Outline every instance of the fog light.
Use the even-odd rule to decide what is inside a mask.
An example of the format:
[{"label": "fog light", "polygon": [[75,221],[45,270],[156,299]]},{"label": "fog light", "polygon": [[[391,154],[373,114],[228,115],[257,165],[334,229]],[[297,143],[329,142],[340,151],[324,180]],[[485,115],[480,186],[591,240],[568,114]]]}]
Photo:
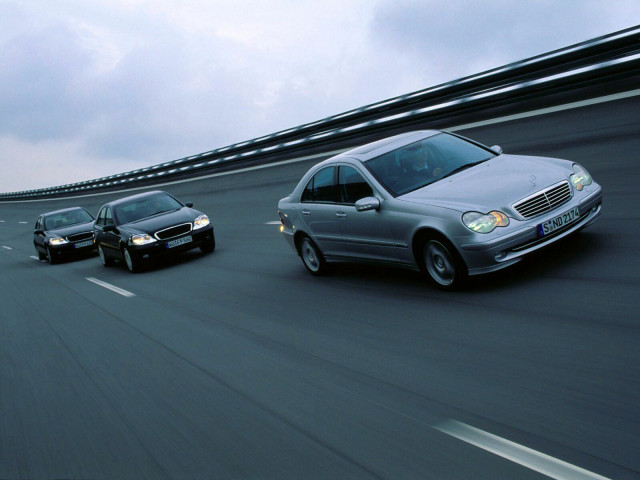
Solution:
[{"label": "fog light", "polygon": [[494,257],[496,261],[499,261],[503,259],[507,256],[507,252],[506,251],[502,251],[498,253]]}]

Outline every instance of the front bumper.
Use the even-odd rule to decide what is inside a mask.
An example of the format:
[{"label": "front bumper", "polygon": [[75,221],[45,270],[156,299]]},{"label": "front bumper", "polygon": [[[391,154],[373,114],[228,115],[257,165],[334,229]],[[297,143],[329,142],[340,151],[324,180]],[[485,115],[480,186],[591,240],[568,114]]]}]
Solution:
[{"label": "front bumper", "polygon": [[[602,189],[598,186],[596,191],[580,201],[574,200],[543,216],[523,222],[523,226],[517,230],[486,242],[466,243],[458,245],[460,253],[467,264],[469,276],[493,272],[517,263],[526,255],[542,248],[570,235],[592,224],[600,217],[602,201]],[[547,236],[539,237],[537,229],[537,225],[556,216],[560,213],[577,206],[581,215],[578,220]]]},{"label": "front bumper", "polygon": [[83,246],[78,245],[85,242],[68,243],[61,245],[49,245],[48,247],[51,255],[55,258],[66,258],[83,255],[86,255],[90,253],[95,252],[97,248],[92,239],[91,240],[91,244]]},{"label": "front bumper", "polygon": [[[130,245],[128,248],[142,259],[146,260],[150,258],[175,254],[203,246],[207,246],[214,238],[214,230],[211,224],[208,226],[197,230],[193,230],[186,234],[163,241],[158,241],[144,245]],[[168,246],[169,242],[179,240],[190,236],[193,239],[189,242],[173,247]]]}]

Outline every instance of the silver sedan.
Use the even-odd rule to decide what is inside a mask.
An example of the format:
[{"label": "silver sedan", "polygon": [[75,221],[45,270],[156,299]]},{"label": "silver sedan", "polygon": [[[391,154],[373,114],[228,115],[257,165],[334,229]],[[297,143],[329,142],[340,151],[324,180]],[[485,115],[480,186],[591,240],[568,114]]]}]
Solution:
[{"label": "silver sedan", "polygon": [[421,270],[439,287],[451,290],[463,284],[469,276],[495,271],[514,264],[526,255],[592,224],[601,214],[602,189],[579,163],[551,158],[502,154],[500,146],[488,147],[455,134],[437,131],[418,131],[398,135],[353,149],[317,164],[306,173],[291,194],[279,201],[278,208],[283,235],[311,273],[318,275],[326,272],[327,262],[342,261],[382,262]]}]

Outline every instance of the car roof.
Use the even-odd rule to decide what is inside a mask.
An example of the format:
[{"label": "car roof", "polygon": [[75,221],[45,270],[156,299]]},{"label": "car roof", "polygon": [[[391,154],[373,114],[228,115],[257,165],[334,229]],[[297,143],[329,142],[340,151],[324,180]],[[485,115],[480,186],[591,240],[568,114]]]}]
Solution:
[{"label": "car roof", "polygon": [[105,204],[106,205],[113,207],[132,200],[136,200],[145,198],[153,196],[157,194],[163,194],[170,195],[166,192],[158,190],[153,191],[145,192],[121,198],[114,200]]},{"label": "car roof", "polygon": [[407,132],[389,137],[366,144],[344,152],[333,158],[333,160],[343,156],[353,158],[358,160],[364,162],[406,145],[413,143],[425,138],[441,133],[439,130],[422,130]]},{"label": "car roof", "polygon": [[78,207],[71,207],[43,213],[40,215],[44,217],[50,215],[63,213],[77,210],[81,210],[86,211],[86,209],[82,207],[76,206]]}]

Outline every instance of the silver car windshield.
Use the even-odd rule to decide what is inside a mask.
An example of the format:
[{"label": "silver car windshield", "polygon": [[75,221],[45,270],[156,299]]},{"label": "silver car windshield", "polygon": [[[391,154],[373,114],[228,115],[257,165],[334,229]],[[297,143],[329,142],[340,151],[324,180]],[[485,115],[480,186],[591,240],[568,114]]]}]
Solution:
[{"label": "silver car windshield", "polygon": [[182,205],[172,197],[161,192],[160,194],[142,198],[115,206],[115,214],[118,220],[118,224],[122,224],[134,222],[139,220],[145,218],[169,211],[174,211],[182,208]]},{"label": "silver car windshield", "polygon": [[462,170],[497,156],[488,149],[453,135],[445,133],[441,133],[410,144],[367,161],[364,164],[368,169],[389,192],[396,196],[402,195],[435,182]]}]

